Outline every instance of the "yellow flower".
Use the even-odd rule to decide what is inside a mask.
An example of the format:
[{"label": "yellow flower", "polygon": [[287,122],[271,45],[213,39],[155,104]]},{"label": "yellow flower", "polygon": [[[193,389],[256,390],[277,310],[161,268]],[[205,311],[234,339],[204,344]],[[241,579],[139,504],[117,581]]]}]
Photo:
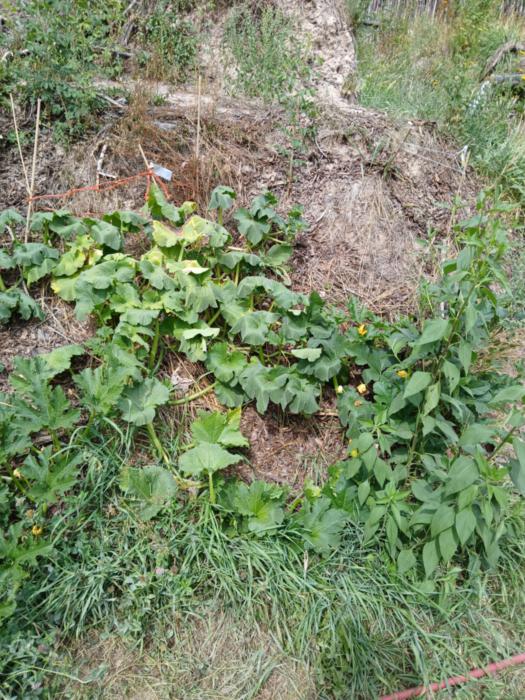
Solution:
[{"label": "yellow flower", "polygon": [[344,390],[343,387],[344,386],[339,385],[338,387],[337,385],[336,392],[338,394],[342,394]]},{"label": "yellow flower", "polygon": [[13,471],[13,476],[18,479],[21,479],[22,477],[22,475],[19,469],[15,468]]},{"label": "yellow flower", "polygon": [[367,333],[368,332],[365,325],[363,324],[361,324],[358,328],[358,333],[359,335],[364,337]]},{"label": "yellow flower", "polygon": [[357,386],[357,390],[360,395],[364,395],[367,391],[367,387],[366,384],[362,383]]},{"label": "yellow flower", "polygon": [[396,373],[400,378],[405,379],[408,377],[408,372],[405,370],[398,370]]},{"label": "yellow flower", "polygon": [[41,535],[43,531],[42,527],[35,525],[33,525],[32,530],[31,530],[33,535],[36,537],[40,536]]},{"label": "yellow flower", "polygon": [[352,458],[356,458],[359,456],[359,452],[357,448],[356,450],[355,448],[350,451],[350,455]]},{"label": "yellow flower", "polygon": [[354,401],[354,406],[356,407],[360,407],[362,405],[362,401],[358,399]]}]

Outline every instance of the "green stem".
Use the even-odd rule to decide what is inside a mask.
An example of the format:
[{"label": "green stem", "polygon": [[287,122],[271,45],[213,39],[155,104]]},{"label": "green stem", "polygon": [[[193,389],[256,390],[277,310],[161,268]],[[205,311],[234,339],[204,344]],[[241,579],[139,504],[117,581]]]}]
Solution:
[{"label": "green stem", "polygon": [[213,476],[212,471],[208,472],[209,487],[210,503],[214,504],[216,503],[216,499],[215,494],[213,483]]},{"label": "green stem", "polygon": [[170,461],[161,444],[152,422],[145,424],[152,444],[157,452],[159,457],[168,465],[170,465]]},{"label": "green stem", "polygon": [[215,321],[221,313],[221,308],[219,308],[213,315],[208,322],[209,325],[211,326]]},{"label": "green stem", "polygon": [[240,262],[236,264],[235,271],[234,281],[235,285],[238,285],[239,281],[240,269]]},{"label": "green stem", "polygon": [[58,436],[56,432],[56,431],[50,429],[49,431],[52,442],[55,449],[56,451],[60,450],[61,446]]},{"label": "green stem", "polygon": [[171,405],[183,405],[192,401],[211,392],[215,387],[215,383],[212,384],[189,396],[170,402]]},{"label": "green stem", "polygon": [[160,323],[157,319],[156,323],[155,332],[150,352],[149,363],[149,369],[152,371],[155,365],[155,360],[158,350],[160,335]]},{"label": "green stem", "polygon": [[509,440],[517,429],[517,426],[513,426],[502,439],[500,443],[496,448],[492,454],[490,459],[493,461],[495,457],[503,447]]},{"label": "green stem", "polygon": [[223,226],[223,209],[220,207],[218,207],[217,214],[218,225]]},{"label": "green stem", "polygon": [[181,248],[179,252],[178,258],[178,262],[182,261],[185,250],[185,244],[183,243],[181,243]]},{"label": "green stem", "polygon": [[6,289],[6,287],[1,275],[0,276],[0,292],[4,292]]}]

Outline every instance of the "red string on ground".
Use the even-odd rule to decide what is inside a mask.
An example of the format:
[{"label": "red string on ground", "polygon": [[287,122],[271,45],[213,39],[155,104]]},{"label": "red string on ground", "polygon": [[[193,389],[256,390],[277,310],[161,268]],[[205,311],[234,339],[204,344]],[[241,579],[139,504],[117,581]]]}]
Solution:
[{"label": "red string on ground", "polygon": [[420,686],[401,691],[388,695],[381,696],[379,700],[407,700],[414,697],[421,697],[431,692],[434,692],[465,683],[470,680],[475,679],[498,672],[507,668],[525,663],[525,653],[521,653],[504,660],[490,664],[483,668],[478,668],[471,671],[464,675],[455,676],[441,682],[432,683],[428,686]]},{"label": "red string on ground", "polygon": [[[52,194],[35,195],[27,199],[28,203],[33,201],[45,199],[50,199],[69,198],[77,194],[90,191],[100,193],[116,189],[132,181],[146,177],[149,181],[152,177],[156,180],[155,176],[151,170],[146,170],[131,176],[110,182],[106,183],[100,183],[97,185],[91,185],[78,188],[73,188],[65,192]],[[164,187],[161,188],[166,191]]]}]

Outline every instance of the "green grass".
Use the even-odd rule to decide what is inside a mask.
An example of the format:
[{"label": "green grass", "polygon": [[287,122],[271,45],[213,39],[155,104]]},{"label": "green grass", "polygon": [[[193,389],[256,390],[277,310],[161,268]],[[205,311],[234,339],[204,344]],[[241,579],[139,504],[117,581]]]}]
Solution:
[{"label": "green grass", "polygon": [[[315,682],[320,697],[370,698],[385,690],[391,690],[463,672],[468,668],[519,652],[525,624],[519,612],[525,602],[525,551],[522,538],[506,550],[498,574],[480,576],[456,588],[455,573],[452,569],[435,598],[425,597],[396,576],[377,550],[363,545],[360,529],[350,527],[341,546],[331,557],[306,556],[291,537],[236,537],[224,531],[212,506],[205,500],[190,500],[145,523],[137,519],[117,487],[119,468],[131,458],[128,443],[117,438],[103,447],[88,443],[92,457],[81,488],[52,519],[53,539],[62,543],[54,558],[34,570],[16,614],[5,625],[0,661],[2,692],[30,698],[36,684],[42,697],[70,696],[73,688],[86,693],[104,682],[95,676],[87,686],[74,683],[81,657],[78,651],[90,646],[90,630],[97,630],[97,639],[122,638],[123,647],[154,656],[164,644],[166,664],[178,641],[180,654],[188,644],[183,632],[198,619],[207,620],[209,634],[226,614],[237,635],[243,638],[247,628],[260,627],[287,659],[295,659]],[[257,688],[256,680],[264,676],[257,649],[245,656],[236,676],[240,688]],[[487,684],[495,699],[505,686],[497,677]],[[473,684],[460,697],[479,698],[479,685]],[[240,691],[231,697],[256,697]],[[78,650],[74,655],[67,653],[72,644]]]},{"label": "green grass", "polygon": [[425,14],[382,17],[380,29],[361,27],[358,32],[358,62],[360,78],[360,100],[364,105],[387,110],[397,115],[436,121],[441,131],[453,137],[460,146],[469,146],[470,162],[480,173],[509,196],[521,203],[525,202],[525,133],[523,129],[523,103],[520,97],[505,88],[492,88],[483,96],[479,97],[481,71],[490,55],[505,41],[518,39],[523,30],[523,21],[515,17],[501,17],[500,3],[495,0],[476,0],[456,5],[456,14],[448,19],[439,16],[432,18]]}]

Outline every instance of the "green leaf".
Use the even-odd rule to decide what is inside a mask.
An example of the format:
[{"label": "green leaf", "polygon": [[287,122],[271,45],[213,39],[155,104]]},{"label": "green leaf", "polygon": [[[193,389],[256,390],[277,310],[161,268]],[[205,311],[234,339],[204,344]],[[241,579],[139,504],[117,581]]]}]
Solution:
[{"label": "green leaf", "polygon": [[326,552],[339,545],[342,530],[348,519],[348,514],[344,511],[330,507],[330,499],[322,497],[311,503],[306,501],[299,512],[295,515],[294,519],[300,530],[308,546],[318,552]]},{"label": "green leaf", "polygon": [[470,508],[463,509],[456,515],[455,528],[461,545],[464,546],[476,528],[476,518],[473,512]]},{"label": "green leaf", "polygon": [[214,412],[210,413],[201,412],[197,420],[192,423],[191,430],[194,442],[217,443],[225,447],[245,447],[249,446],[249,442],[240,431],[241,408],[225,413]]},{"label": "green leaf", "polygon": [[450,562],[457,549],[457,541],[454,529],[451,527],[441,532],[439,536],[439,548],[442,560],[446,563]]},{"label": "green leaf", "polygon": [[515,385],[499,390],[494,397],[490,402],[491,405],[494,405],[502,403],[509,403],[513,402],[522,401],[525,396],[525,386],[522,384],[515,384]]},{"label": "green leaf", "polygon": [[239,232],[248,239],[248,240],[252,245],[256,245],[260,243],[266,235],[270,232],[271,224],[263,221],[259,221],[251,215],[249,211],[245,209],[240,209],[233,215],[237,222]]},{"label": "green leaf", "polygon": [[448,333],[450,325],[450,322],[445,319],[437,318],[435,319],[427,320],[423,327],[423,331],[417,343],[418,347],[419,346],[438,341],[444,339]]},{"label": "green leaf", "polygon": [[240,386],[231,386],[218,381],[217,380],[214,391],[218,400],[222,405],[230,408],[242,406],[247,398],[246,395]]},{"label": "green leaf", "polygon": [[416,558],[412,550],[408,549],[404,549],[399,552],[397,560],[397,569],[399,574],[402,575],[411,569],[415,567],[416,563]]},{"label": "green leaf", "polygon": [[82,452],[73,456],[71,452],[64,452],[53,454],[52,447],[47,447],[35,455],[29,455],[25,460],[21,469],[24,478],[28,480],[29,486],[26,491],[26,495],[36,503],[49,505],[57,502],[64,493],[75,485],[79,474],[79,466],[85,457]]},{"label": "green leaf", "polygon": [[179,460],[179,468],[186,474],[194,476],[199,476],[203,474],[209,474],[226,468],[243,460],[242,456],[237,454],[233,454],[216,444],[207,443],[203,442],[183,454]]},{"label": "green leaf", "polygon": [[124,391],[118,406],[124,420],[138,426],[142,426],[152,422],[155,415],[155,408],[168,402],[170,393],[168,388],[156,378],[148,378],[139,383],[136,382],[132,387],[127,387]]},{"label": "green leaf", "polygon": [[303,359],[309,362],[312,362],[320,358],[322,354],[322,348],[302,348],[300,349],[291,350],[291,354],[295,357],[299,359]]},{"label": "green leaf", "polygon": [[245,314],[232,326],[231,330],[232,334],[240,333],[242,340],[251,345],[265,345],[270,326],[278,320],[279,315],[266,311],[253,311]]},{"label": "green leaf", "polygon": [[460,436],[459,445],[462,447],[477,446],[491,441],[494,437],[494,427],[490,425],[476,423],[468,425]]},{"label": "green leaf", "polygon": [[41,357],[48,369],[47,376],[51,378],[71,368],[72,359],[77,356],[85,355],[85,350],[80,344],[72,344],[57,348],[49,353],[41,355]]},{"label": "green leaf", "polygon": [[90,233],[94,240],[103,245],[115,251],[119,251],[122,247],[122,236],[119,228],[105,221],[99,220],[91,226]]},{"label": "green leaf", "polygon": [[219,185],[212,191],[208,208],[210,210],[221,209],[225,211],[232,207],[237,196],[235,192],[231,187]]},{"label": "green leaf", "polygon": [[177,491],[177,486],[172,474],[162,467],[156,466],[148,466],[139,468],[127,467],[123,468],[120,477],[120,486],[129,495],[140,501],[141,505],[139,516],[144,521],[151,519],[161,510],[172,502]]},{"label": "green leaf", "polygon": [[469,343],[465,341],[461,341],[459,345],[458,352],[458,357],[463,367],[465,374],[468,374],[470,367],[472,359],[473,349]]},{"label": "green leaf", "polygon": [[436,540],[434,539],[425,544],[423,548],[423,562],[425,571],[425,575],[428,580],[436,568],[438,564],[439,560],[439,554]]},{"label": "green leaf", "polygon": [[427,415],[439,404],[439,400],[441,393],[441,389],[440,382],[436,382],[428,387],[426,394],[425,401],[423,407],[423,415]]},{"label": "green leaf", "polygon": [[280,267],[286,263],[292,255],[293,247],[287,244],[275,244],[262,256],[262,260],[265,265],[273,268]]},{"label": "green leaf", "polygon": [[514,484],[520,493],[525,496],[525,442],[518,438],[514,438],[513,442],[513,446],[516,454],[517,460],[512,460],[511,464],[510,475]]},{"label": "green leaf", "polygon": [[450,393],[453,393],[458,384],[460,380],[460,372],[458,368],[452,363],[446,360],[443,364],[443,371],[447,379]]},{"label": "green leaf", "polygon": [[152,215],[156,219],[166,219],[178,226],[182,225],[187,216],[197,209],[197,205],[193,202],[184,202],[181,207],[176,207],[167,201],[160,187],[155,182],[151,182],[148,194],[147,205]]},{"label": "green leaf", "polygon": [[405,399],[417,394],[425,389],[430,384],[432,380],[432,376],[430,373],[421,371],[416,371],[410,378],[407,383],[403,396]]},{"label": "green leaf", "polygon": [[262,481],[254,481],[249,486],[240,481],[236,486],[236,490],[233,500],[233,504],[238,513],[248,517],[248,529],[258,534],[273,530],[281,525],[284,519],[284,511],[282,507],[282,489]]},{"label": "green leaf", "polygon": [[454,511],[451,507],[444,504],[442,504],[437,510],[434,515],[431,522],[431,536],[434,538],[443,531],[451,527],[454,523],[455,516]]},{"label": "green leaf", "polygon": [[250,362],[240,376],[240,382],[242,387],[250,399],[256,399],[257,410],[262,414],[266,411],[270,398],[270,394],[277,391],[283,387],[287,381],[288,376],[284,373],[264,367],[257,359],[253,358]]},{"label": "green leaf", "polygon": [[479,476],[479,471],[476,462],[467,456],[461,455],[455,459],[450,469],[445,490],[445,495],[451,495],[463,490],[475,483]]},{"label": "green leaf", "polygon": [[214,374],[217,379],[222,382],[230,382],[233,378],[237,378],[245,368],[247,364],[246,358],[242,352],[235,350],[231,351],[226,343],[216,343],[211,348],[208,353],[206,360],[206,365]]}]

